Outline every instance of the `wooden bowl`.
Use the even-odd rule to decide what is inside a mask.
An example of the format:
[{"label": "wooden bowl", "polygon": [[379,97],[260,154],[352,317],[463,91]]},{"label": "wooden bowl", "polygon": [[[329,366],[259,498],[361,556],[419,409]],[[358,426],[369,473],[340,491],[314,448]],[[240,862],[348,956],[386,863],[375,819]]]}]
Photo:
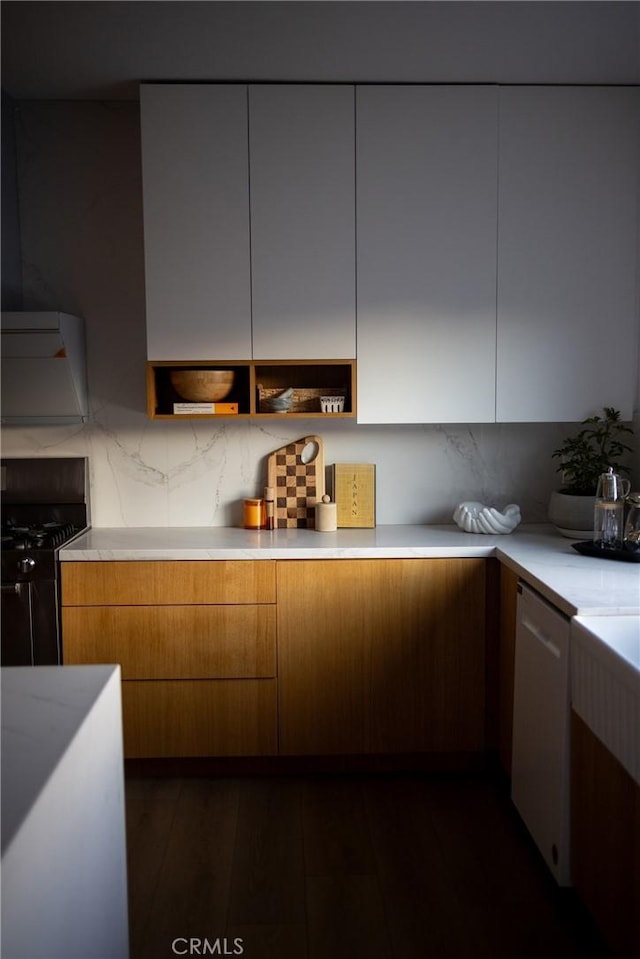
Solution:
[{"label": "wooden bowl", "polygon": [[170,374],[170,381],[177,394],[185,401],[194,402],[217,402],[227,398],[233,387],[235,376],[234,370],[173,370]]}]

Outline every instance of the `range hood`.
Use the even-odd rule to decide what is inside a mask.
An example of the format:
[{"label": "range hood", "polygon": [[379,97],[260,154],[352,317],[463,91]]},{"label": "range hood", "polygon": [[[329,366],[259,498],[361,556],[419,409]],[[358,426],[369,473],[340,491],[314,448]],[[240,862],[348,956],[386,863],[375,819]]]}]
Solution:
[{"label": "range hood", "polygon": [[2,349],[1,419],[4,424],[72,424],[86,421],[88,414],[84,324],[82,319],[67,313],[47,312],[2,312],[1,345]]}]

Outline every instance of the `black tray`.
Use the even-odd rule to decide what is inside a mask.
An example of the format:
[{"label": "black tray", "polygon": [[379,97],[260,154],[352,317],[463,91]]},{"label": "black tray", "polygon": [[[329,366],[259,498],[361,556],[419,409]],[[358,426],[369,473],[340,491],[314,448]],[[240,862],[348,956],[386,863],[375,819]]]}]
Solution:
[{"label": "black tray", "polygon": [[581,541],[571,544],[574,549],[581,554],[596,557],[602,559],[608,559],[620,561],[640,563],[640,549],[633,550],[625,549],[604,548],[592,541]]}]

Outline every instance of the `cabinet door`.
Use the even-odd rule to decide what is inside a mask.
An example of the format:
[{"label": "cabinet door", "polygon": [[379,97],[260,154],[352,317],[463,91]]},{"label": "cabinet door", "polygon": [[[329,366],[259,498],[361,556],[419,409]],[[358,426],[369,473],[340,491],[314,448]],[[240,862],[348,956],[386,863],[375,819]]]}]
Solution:
[{"label": "cabinet door", "polygon": [[486,422],[495,420],[495,308],[497,189],[497,92],[489,87],[366,86],[357,88],[358,421],[369,423],[404,422]]},{"label": "cabinet door", "polygon": [[485,687],[484,560],[372,560],[284,561],[278,563],[278,640],[279,742],[282,755],[481,751],[484,747]]},{"label": "cabinet door", "polygon": [[500,143],[498,281],[497,417],[498,421],[579,421],[606,405],[619,409],[630,419],[637,386],[637,306],[638,250],[637,241],[640,98],[636,89],[591,88],[515,87],[500,90]]},{"label": "cabinet door", "polygon": [[355,247],[354,90],[353,86],[262,85],[250,87],[251,247],[252,269],[253,356],[260,359],[355,358]]},{"label": "cabinet door", "polygon": [[250,357],[251,335],[247,89],[243,85],[154,84],[141,86],[141,114],[148,358],[154,360],[242,359]]}]

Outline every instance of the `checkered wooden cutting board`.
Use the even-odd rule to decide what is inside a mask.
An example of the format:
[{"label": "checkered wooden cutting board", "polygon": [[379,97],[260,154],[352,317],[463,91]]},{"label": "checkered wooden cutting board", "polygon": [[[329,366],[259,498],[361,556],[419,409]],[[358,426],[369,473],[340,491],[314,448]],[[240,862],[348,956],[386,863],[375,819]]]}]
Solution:
[{"label": "checkered wooden cutting board", "polygon": [[[275,528],[315,528],[315,503],[322,498],[325,488],[324,454],[322,441],[319,436],[312,435],[305,437],[277,450],[268,457],[268,485],[275,488]],[[303,462],[303,451],[307,447],[317,450],[315,457],[309,462]]]}]

